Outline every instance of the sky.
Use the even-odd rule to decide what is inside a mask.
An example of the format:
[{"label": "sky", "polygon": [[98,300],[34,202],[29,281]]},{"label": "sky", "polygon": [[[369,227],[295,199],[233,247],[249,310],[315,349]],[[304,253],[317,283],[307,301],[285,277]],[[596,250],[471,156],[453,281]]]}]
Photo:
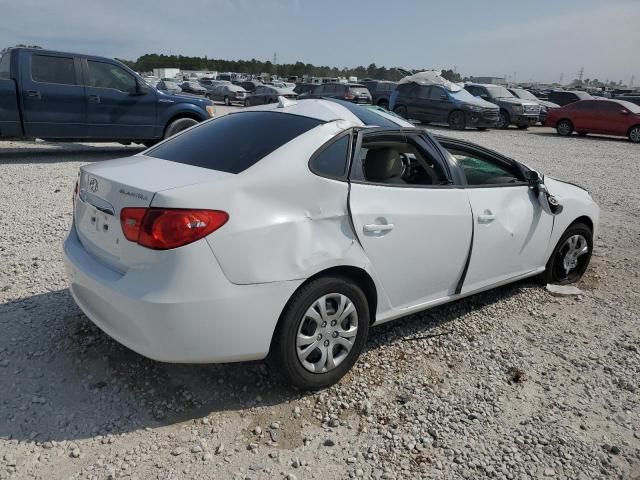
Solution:
[{"label": "sky", "polygon": [[279,63],[302,62],[339,67],[367,66],[371,64],[409,68],[454,68],[465,76],[507,76],[510,80],[552,82],[559,81],[570,82],[584,67],[584,78],[629,82],[635,75],[635,86],[640,85],[640,0],[456,0],[349,0],[0,0],[0,48],[17,44],[35,44],[46,48],[134,60],[145,53],[160,53],[215,58],[272,60],[275,52]]}]

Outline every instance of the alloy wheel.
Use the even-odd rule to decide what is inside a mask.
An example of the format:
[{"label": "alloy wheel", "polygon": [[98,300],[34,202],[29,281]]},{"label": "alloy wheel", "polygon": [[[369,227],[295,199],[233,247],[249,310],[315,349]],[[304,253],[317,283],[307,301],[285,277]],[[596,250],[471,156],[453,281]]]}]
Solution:
[{"label": "alloy wheel", "polygon": [[300,322],[296,337],[296,351],[298,359],[306,370],[313,373],[326,373],[336,368],[347,358],[356,340],[358,332],[358,316],[354,303],[347,296],[337,293],[329,293],[315,300],[307,310]]},{"label": "alloy wheel", "polygon": [[556,276],[561,279],[569,279],[573,276],[580,275],[580,271],[587,260],[588,262],[589,244],[586,238],[580,234],[576,234],[567,238],[558,251],[555,269]]},{"label": "alloy wheel", "polygon": [[502,129],[507,128],[508,126],[508,120],[506,116],[503,112],[500,112],[499,115],[498,119],[497,128]]},{"label": "alloy wheel", "polygon": [[568,135],[570,134],[572,130],[572,126],[571,125],[568,121],[564,120],[557,125],[557,130],[560,135]]},{"label": "alloy wheel", "polygon": [[640,143],[640,126],[636,127],[634,127],[629,133],[629,138],[632,142],[636,143]]}]

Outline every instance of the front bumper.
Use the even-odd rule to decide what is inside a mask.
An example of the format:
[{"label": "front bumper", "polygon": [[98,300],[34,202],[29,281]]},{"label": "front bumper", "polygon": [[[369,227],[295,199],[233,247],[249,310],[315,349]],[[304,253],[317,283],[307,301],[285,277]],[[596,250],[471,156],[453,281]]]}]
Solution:
[{"label": "front bumper", "polygon": [[534,115],[520,114],[521,115],[511,114],[511,123],[519,126],[523,126],[525,125],[529,126],[534,125],[539,122],[539,114]]},{"label": "front bumper", "polygon": [[491,128],[496,127],[498,120],[498,111],[476,111],[466,110],[465,113],[466,121],[467,125],[472,127],[487,128]]},{"label": "front bumper", "polygon": [[64,243],[64,256],[72,296],[80,308],[100,329],[120,343],[142,355],[158,361],[182,363],[213,363],[263,359],[268,353],[273,333],[279,317],[286,303],[301,281],[293,281],[246,285],[231,284],[225,277],[207,243],[204,239],[180,248],[180,252],[171,251],[158,263],[146,268],[132,269],[122,274],[111,269],[86,252],[73,227]]}]

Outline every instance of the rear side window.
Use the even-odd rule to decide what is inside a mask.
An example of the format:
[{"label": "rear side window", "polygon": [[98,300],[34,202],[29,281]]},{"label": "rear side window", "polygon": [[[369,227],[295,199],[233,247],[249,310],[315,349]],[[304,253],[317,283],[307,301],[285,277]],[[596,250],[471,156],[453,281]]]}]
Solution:
[{"label": "rear side window", "polygon": [[9,79],[10,77],[10,53],[5,53],[0,59],[0,79]]},{"label": "rear side window", "polygon": [[189,131],[174,137],[150,151],[145,155],[179,163],[236,174],[242,172],[291,140],[323,123],[318,119],[289,114],[270,112],[242,112],[244,113],[229,114],[203,124]]},{"label": "rear side window", "polygon": [[324,148],[310,160],[310,169],[318,175],[329,177],[342,177],[345,175],[348,158],[350,135],[345,135]]},{"label": "rear side window", "polygon": [[75,67],[73,58],[67,57],[60,57],[40,55],[33,55],[31,59],[31,75],[34,82],[61,84],[76,85],[77,83]]}]

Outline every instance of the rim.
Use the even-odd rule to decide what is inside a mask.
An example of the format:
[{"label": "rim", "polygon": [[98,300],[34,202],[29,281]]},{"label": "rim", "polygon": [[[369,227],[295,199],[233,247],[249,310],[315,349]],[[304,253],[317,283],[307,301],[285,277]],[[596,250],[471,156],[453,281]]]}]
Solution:
[{"label": "rim", "polygon": [[558,132],[563,135],[567,135],[570,133],[571,129],[570,124],[566,121],[562,121],[558,126]]},{"label": "rim", "polygon": [[304,368],[313,373],[326,373],[336,368],[346,359],[354,345],[358,331],[358,316],[354,303],[345,295],[337,293],[330,293],[319,298],[311,304],[301,320],[296,337],[296,352],[299,360]]},{"label": "rim", "polygon": [[572,280],[581,274],[588,260],[589,246],[586,238],[580,234],[576,234],[567,238],[558,251],[554,268],[556,277],[560,280]]},{"label": "rim", "polygon": [[464,115],[460,112],[454,112],[451,117],[451,126],[456,129],[460,129],[461,128],[464,121]]},{"label": "rim", "polygon": [[498,129],[499,128],[504,128],[507,123],[507,121],[506,117],[504,113],[499,113]]},{"label": "rim", "polygon": [[630,139],[634,142],[640,142],[640,127],[636,127],[632,129],[630,133]]}]

